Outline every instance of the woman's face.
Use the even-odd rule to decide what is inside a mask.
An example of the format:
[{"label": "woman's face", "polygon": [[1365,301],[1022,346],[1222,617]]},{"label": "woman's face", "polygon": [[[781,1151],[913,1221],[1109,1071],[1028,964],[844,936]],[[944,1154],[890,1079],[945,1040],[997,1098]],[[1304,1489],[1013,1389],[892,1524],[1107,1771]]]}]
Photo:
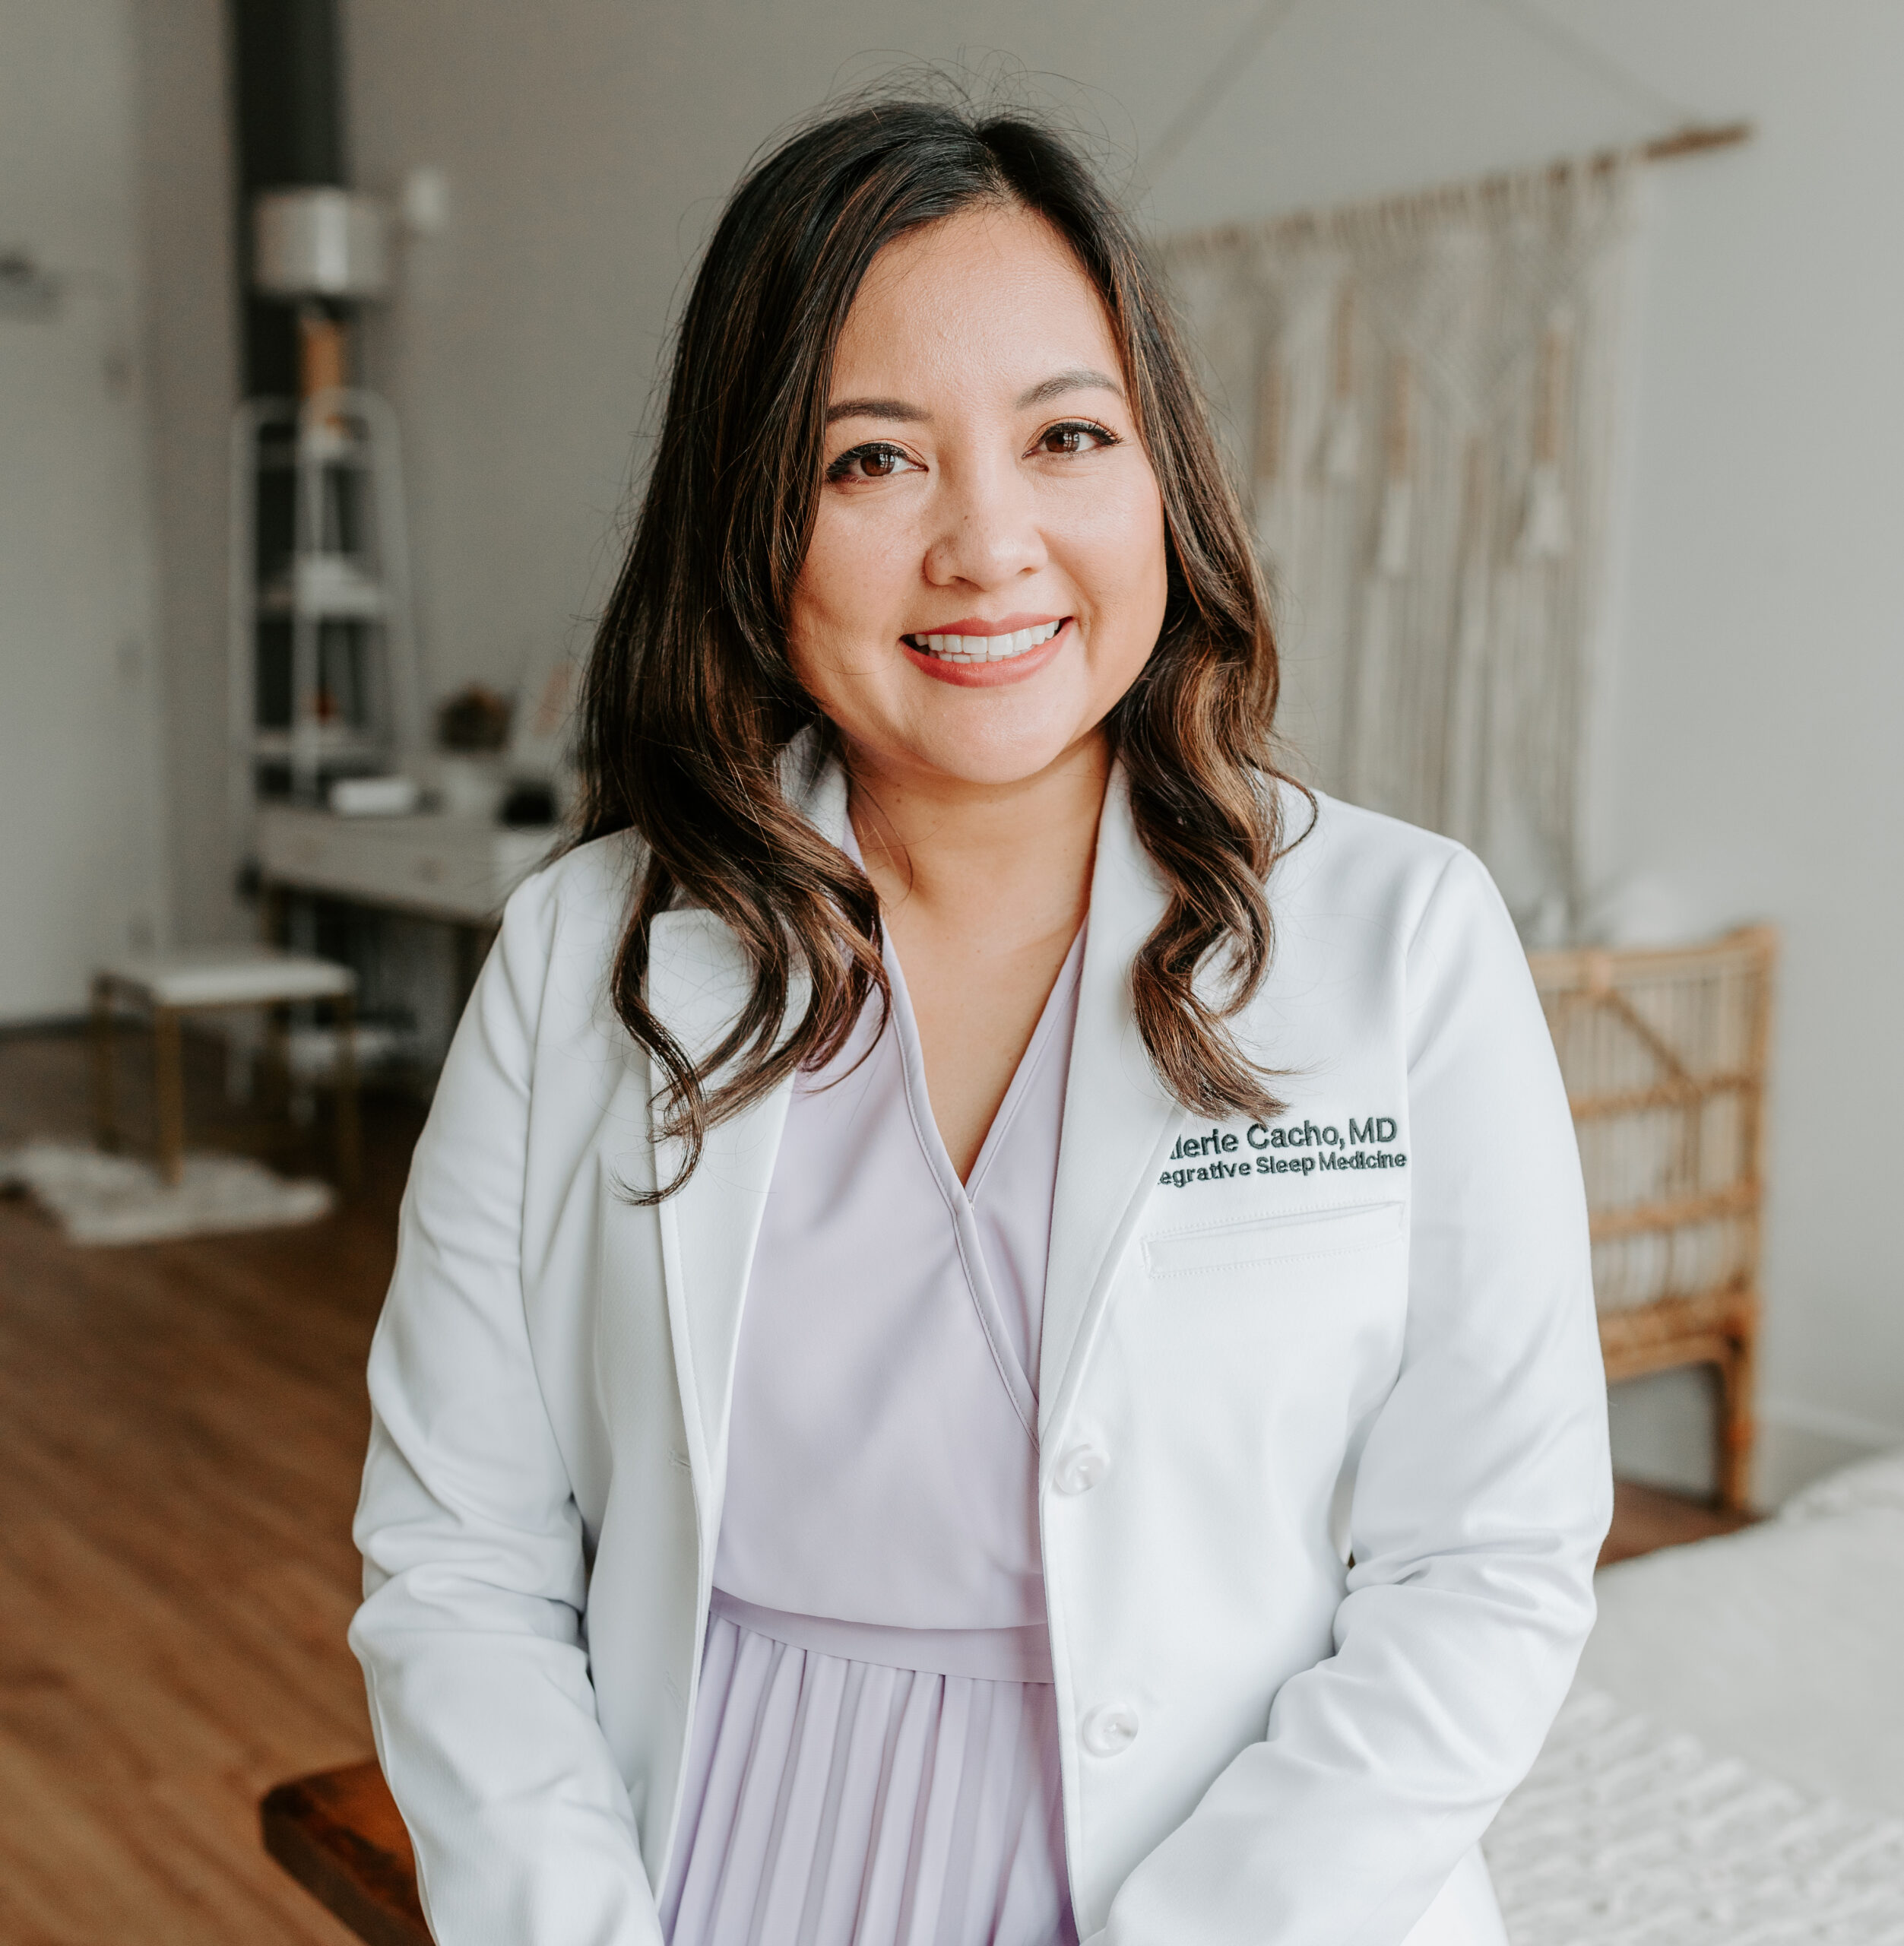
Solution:
[{"label": "woman's face", "polygon": [[1095,733],[1152,652],[1166,607],[1166,546],[1161,496],[1123,390],[1119,352],[1098,294],[1060,236],[1041,217],[1016,208],[966,211],[903,237],[880,253],[859,290],[837,347],[822,489],[812,543],[794,594],[788,634],[796,673],[863,762],[889,774],[998,785],[1036,776]]}]

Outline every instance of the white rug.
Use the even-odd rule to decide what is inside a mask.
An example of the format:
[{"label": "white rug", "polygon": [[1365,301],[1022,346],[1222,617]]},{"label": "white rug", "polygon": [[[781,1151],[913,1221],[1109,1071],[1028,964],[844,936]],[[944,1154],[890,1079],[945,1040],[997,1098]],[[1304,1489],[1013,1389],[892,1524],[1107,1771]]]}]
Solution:
[{"label": "white rug", "polygon": [[1829,1799],[1809,1796],[1735,1760],[1715,1760],[1693,1736],[1668,1732],[1592,1688],[1576,1685],[1529,1777],[1508,1801],[1483,1845],[1513,1946],[1904,1946],[1904,1821],[1849,1809]]},{"label": "white rug", "polygon": [[181,1181],[174,1187],[162,1184],[154,1165],[141,1158],[112,1155],[79,1145],[36,1141],[0,1155],[0,1188],[25,1188],[59,1221],[69,1238],[83,1244],[121,1245],[203,1234],[258,1230],[308,1222],[328,1214],[335,1204],[333,1190],[321,1181],[286,1179],[250,1158],[210,1153],[187,1154]]}]

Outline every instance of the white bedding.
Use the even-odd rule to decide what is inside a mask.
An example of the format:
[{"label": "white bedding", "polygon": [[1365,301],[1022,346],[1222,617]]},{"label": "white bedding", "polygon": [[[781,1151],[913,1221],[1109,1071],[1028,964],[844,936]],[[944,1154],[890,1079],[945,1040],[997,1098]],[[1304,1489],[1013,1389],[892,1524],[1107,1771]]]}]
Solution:
[{"label": "white bedding", "polygon": [[1811,1797],[1734,1759],[1714,1759],[1693,1737],[1665,1730],[1600,1691],[1576,1685],[1532,1773],[1501,1813],[1484,1847],[1513,1946],[1764,1946],[1803,1941],[1808,1946],[1904,1946],[1904,1823]]},{"label": "white bedding", "polygon": [[1833,1475],[1798,1498],[1780,1518],[1738,1535],[1658,1553],[1606,1570],[1599,1578],[1600,1618],[1569,1704],[1532,1776],[1505,1808],[1486,1847],[1515,1946],[1742,1946],[1787,1941],[1814,1946],[1904,1946],[1904,1450]]}]

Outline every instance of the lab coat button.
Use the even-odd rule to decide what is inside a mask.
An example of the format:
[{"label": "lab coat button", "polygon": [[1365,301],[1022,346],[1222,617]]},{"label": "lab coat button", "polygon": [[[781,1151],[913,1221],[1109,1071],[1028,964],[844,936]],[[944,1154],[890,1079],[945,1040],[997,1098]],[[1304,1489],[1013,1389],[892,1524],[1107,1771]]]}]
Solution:
[{"label": "lab coat button", "polygon": [[1069,1495],[1080,1494],[1089,1491],[1101,1481],[1108,1470],[1109,1462],[1105,1454],[1088,1445],[1078,1445],[1061,1456],[1053,1475],[1053,1484],[1059,1492]]},{"label": "lab coat button", "polygon": [[1097,1707],[1085,1715],[1081,1726],[1082,1739],[1087,1751],[1094,1756],[1108,1758],[1122,1753],[1136,1738],[1139,1726],[1136,1712],[1126,1704],[1111,1704]]}]

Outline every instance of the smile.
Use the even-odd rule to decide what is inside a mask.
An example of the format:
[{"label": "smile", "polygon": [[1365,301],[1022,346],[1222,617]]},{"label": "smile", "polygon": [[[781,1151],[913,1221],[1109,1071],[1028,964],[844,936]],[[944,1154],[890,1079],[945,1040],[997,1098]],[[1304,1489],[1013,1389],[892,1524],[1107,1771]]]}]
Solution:
[{"label": "smile", "polygon": [[906,635],[901,639],[916,652],[955,664],[975,664],[1012,661],[1052,639],[1064,625],[1061,620],[1006,632],[987,635],[936,633]]}]

